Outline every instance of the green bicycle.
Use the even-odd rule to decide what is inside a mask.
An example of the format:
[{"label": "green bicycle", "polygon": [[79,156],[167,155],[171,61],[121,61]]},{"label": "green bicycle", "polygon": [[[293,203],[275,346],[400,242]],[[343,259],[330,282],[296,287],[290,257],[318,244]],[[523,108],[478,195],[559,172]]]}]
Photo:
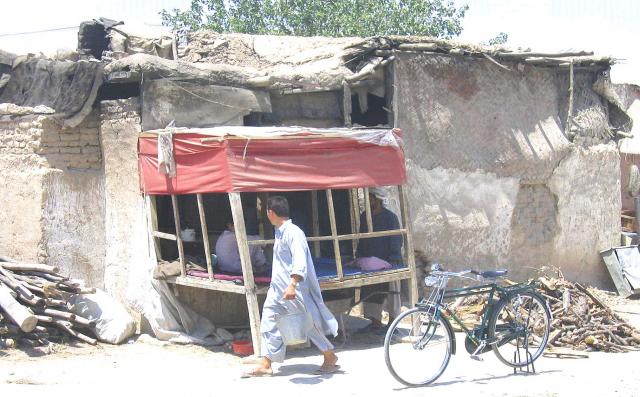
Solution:
[{"label": "green bicycle", "polygon": [[[440,269],[439,265],[433,265],[430,275],[425,278],[425,286],[432,288],[429,297],[421,300],[416,306],[398,316],[388,329],[384,343],[385,360],[388,369],[395,379],[408,386],[419,386],[431,384],[444,372],[452,354],[456,354],[456,342],[450,319],[454,320],[466,334],[465,347],[474,359],[482,360],[478,355],[492,350],[501,362],[514,368],[528,367],[543,353],[549,338],[551,315],[547,302],[535,291],[537,285],[533,282],[504,286],[497,285],[496,279],[507,275],[507,270],[446,272]],[[479,325],[469,330],[444,301],[447,299],[488,293],[488,300]],[[448,279],[453,278],[488,279],[492,282],[469,287],[447,290]]]}]

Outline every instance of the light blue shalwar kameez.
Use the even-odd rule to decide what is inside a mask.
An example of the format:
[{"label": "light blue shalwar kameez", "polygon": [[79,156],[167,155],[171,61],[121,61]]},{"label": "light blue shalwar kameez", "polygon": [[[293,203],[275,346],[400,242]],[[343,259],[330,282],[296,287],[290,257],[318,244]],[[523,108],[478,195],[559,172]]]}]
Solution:
[{"label": "light blue shalwar kameez", "polygon": [[303,231],[288,219],[275,231],[275,242],[273,250],[272,279],[263,308],[261,324],[262,344],[262,354],[273,362],[283,362],[286,351],[286,346],[276,324],[276,319],[280,316],[295,309],[297,305],[292,301],[284,301],[282,297],[284,292],[291,282],[291,275],[299,275],[302,279],[296,290],[296,300],[301,301],[313,320],[314,325],[308,334],[310,340],[323,352],[334,348],[325,335],[330,334],[336,337],[339,324],[324,303],[309,248]]}]

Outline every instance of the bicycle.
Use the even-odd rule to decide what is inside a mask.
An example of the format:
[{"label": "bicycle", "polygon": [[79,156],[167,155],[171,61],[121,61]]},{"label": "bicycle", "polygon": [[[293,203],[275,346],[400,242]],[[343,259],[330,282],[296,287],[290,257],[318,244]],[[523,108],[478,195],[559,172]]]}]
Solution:
[{"label": "bicycle", "polygon": [[[393,321],[387,332],[384,343],[385,360],[388,369],[395,379],[407,386],[421,386],[430,384],[440,377],[448,365],[451,355],[456,353],[455,335],[450,319],[454,320],[466,334],[465,347],[474,359],[483,360],[479,355],[492,350],[501,362],[516,369],[531,365],[543,352],[548,341],[551,319],[551,313],[547,302],[535,291],[537,284],[532,282],[503,286],[498,285],[497,279],[506,275],[508,270],[474,271],[447,272],[440,269],[439,265],[433,265],[431,273],[425,279],[425,285],[431,288],[430,296],[419,301],[415,307],[403,313]],[[488,299],[479,325],[470,330],[443,300],[453,298],[488,294]],[[476,280],[491,279],[489,283],[468,287],[446,290],[447,283],[452,277]]]}]

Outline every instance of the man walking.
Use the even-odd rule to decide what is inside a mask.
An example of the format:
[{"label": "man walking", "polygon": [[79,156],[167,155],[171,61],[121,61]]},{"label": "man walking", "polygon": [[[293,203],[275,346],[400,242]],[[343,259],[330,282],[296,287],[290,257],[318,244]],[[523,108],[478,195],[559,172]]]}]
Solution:
[{"label": "man walking", "polygon": [[308,333],[309,339],[323,352],[324,360],[317,373],[333,373],[340,367],[336,364],[338,359],[333,351],[334,347],[326,337],[327,334],[337,335],[338,325],[336,320],[324,303],[309,249],[304,232],[289,220],[289,206],[285,197],[273,196],[267,200],[267,216],[276,229],[273,251],[272,279],[263,308],[261,326],[263,356],[258,366],[242,375],[246,377],[259,376],[269,376],[273,374],[272,363],[284,361],[286,347],[276,323],[277,318],[288,313],[296,305],[291,304],[293,300],[299,300],[313,319],[313,326]]}]

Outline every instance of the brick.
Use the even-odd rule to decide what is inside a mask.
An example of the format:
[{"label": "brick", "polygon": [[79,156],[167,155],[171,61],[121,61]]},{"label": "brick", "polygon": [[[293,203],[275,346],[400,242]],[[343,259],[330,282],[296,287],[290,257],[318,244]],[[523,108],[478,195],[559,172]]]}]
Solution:
[{"label": "brick", "polygon": [[101,152],[99,147],[95,146],[86,146],[81,149],[81,152],[84,154],[96,154]]},{"label": "brick", "polygon": [[80,140],[80,134],[76,133],[61,133],[60,135],[60,139],[63,141],[75,141]]},{"label": "brick", "polygon": [[60,153],[67,154],[78,154],[82,151],[81,150],[80,148],[72,147],[63,147],[61,148],[60,149]]}]

